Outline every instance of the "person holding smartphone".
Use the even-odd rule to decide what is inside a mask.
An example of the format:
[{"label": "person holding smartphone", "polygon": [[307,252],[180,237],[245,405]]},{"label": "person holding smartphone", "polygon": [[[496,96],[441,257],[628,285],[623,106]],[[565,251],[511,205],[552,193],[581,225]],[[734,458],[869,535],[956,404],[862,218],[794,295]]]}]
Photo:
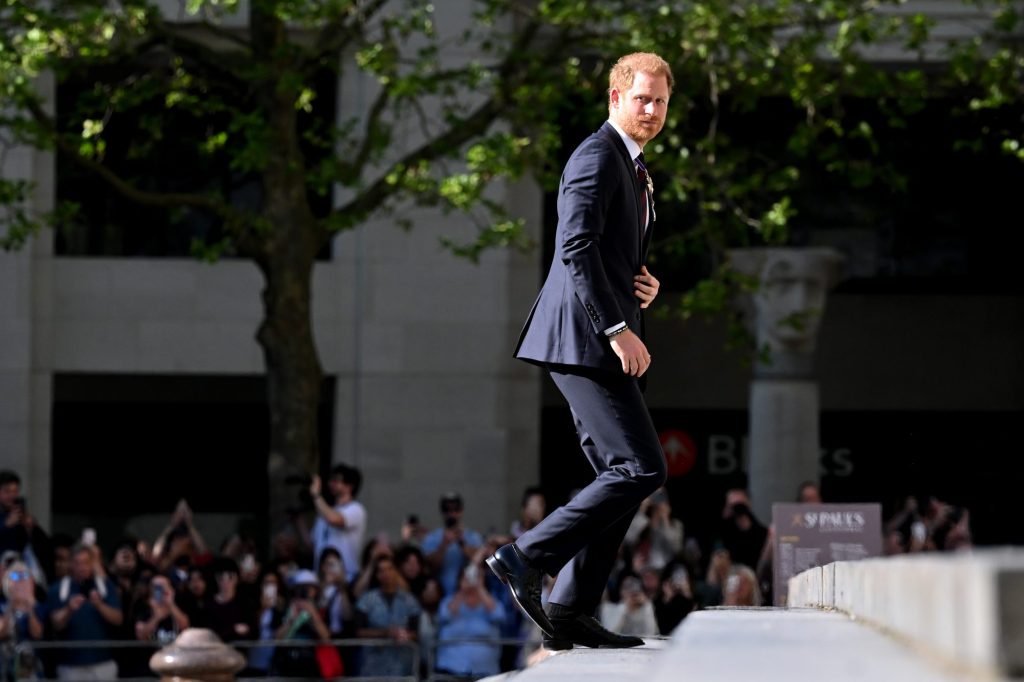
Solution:
[{"label": "person holding smartphone", "polygon": [[443,600],[438,611],[438,644],[436,667],[440,673],[462,676],[490,676],[500,673],[501,645],[469,641],[464,641],[470,639],[496,639],[501,637],[501,628],[506,616],[504,605],[494,599],[485,587],[480,563],[468,563],[461,572],[458,591]]},{"label": "person holding smartphone", "polygon": [[135,639],[142,641],[154,641],[166,646],[174,641],[180,632],[189,627],[189,618],[175,603],[175,592],[168,577],[156,574],[151,580],[149,586],[149,596],[136,614],[134,620]]},{"label": "person holding smartphone", "polygon": [[[124,619],[119,596],[116,587],[110,579],[97,572],[97,564],[93,547],[78,543],[71,551],[70,574],[50,587],[46,610],[55,638],[70,641],[94,641],[114,639]],[[109,648],[71,648],[64,651],[57,666],[58,679],[113,679],[118,677],[118,667]]]},{"label": "person holding smartphone", "polygon": [[[283,624],[286,601],[281,576],[274,569],[266,569],[259,580],[260,589],[257,640],[266,641],[274,639],[277,629]],[[266,676],[270,671],[275,650],[274,646],[256,646],[249,650],[248,666],[241,676],[246,677]]]},{"label": "person holding smartphone", "polygon": [[484,543],[483,537],[476,531],[464,527],[463,522],[464,505],[461,496],[457,493],[451,492],[443,495],[440,501],[440,509],[443,520],[443,527],[434,530],[426,536],[423,542],[422,550],[428,562],[439,580],[445,595],[453,594],[458,588],[460,572]]},{"label": "person holding smartphone", "polygon": [[311,531],[311,538],[314,549],[314,571],[319,570],[319,561],[325,549],[333,547],[341,557],[348,582],[353,582],[357,579],[360,567],[359,559],[367,524],[367,513],[365,508],[357,499],[362,480],[361,472],[357,468],[338,463],[332,470],[326,483],[330,501],[324,496],[320,476],[313,476],[309,489],[318,516]]},{"label": "person holding smartphone", "polygon": [[37,523],[33,515],[29,513],[27,502],[22,494],[20,477],[12,470],[0,470],[0,554],[6,551],[16,552],[25,563],[36,584],[44,586],[55,579],[53,563],[53,543],[50,537]]}]

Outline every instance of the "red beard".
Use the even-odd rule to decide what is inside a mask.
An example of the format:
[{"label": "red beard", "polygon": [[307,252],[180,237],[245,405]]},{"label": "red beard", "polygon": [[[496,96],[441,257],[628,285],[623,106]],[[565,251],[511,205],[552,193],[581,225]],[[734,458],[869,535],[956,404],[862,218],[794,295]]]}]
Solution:
[{"label": "red beard", "polygon": [[663,121],[654,118],[642,117],[636,117],[622,116],[619,123],[624,132],[639,143],[644,143],[652,139],[659,133],[663,126]]}]

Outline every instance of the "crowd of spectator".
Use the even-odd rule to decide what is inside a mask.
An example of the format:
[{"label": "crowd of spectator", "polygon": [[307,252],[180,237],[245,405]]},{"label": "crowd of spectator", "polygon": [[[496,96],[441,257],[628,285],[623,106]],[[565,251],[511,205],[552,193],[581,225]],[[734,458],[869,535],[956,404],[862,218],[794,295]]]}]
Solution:
[{"label": "crowd of spectator", "polygon": [[[210,549],[183,499],[154,543],[128,537],[110,548],[109,561],[89,528],[76,538],[46,534],[26,511],[16,473],[0,471],[0,639],[18,647],[19,655],[5,657],[5,674],[66,679],[108,679],[151,675],[147,662],[155,649],[173,641],[185,627],[206,627],[247,655],[247,667],[240,676],[334,677],[343,675],[394,676],[437,672],[472,679],[523,666],[540,643],[540,631],[519,612],[509,593],[483,565],[486,557],[542,520],[548,509],[544,494],[536,487],[524,491],[520,515],[505,534],[482,535],[465,522],[463,499],[456,493],[445,493],[439,500],[440,523],[432,530],[409,516],[395,546],[383,535],[367,537],[367,511],[358,500],[362,479],[358,469],[338,464],[325,482],[314,476],[307,487],[314,505],[308,517],[296,516],[274,535],[268,557],[251,537],[235,532],[215,552]],[[727,492],[716,537],[706,554],[675,515],[664,488],[644,500],[628,531],[597,616],[612,631],[641,636],[668,635],[694,610],[721,605],[758,606],[771,603],[771,530],[756,518],[745,490]],[[967,513],[931,499],[922,509],[911,499],[885,528],[887,552],[960,548],[970,543]],[[153,647],[73,646],[98,640],[148,642]],[[803,485],[796,501],[822,502],[816,484]],[[331,646],[331,640],[375,640],[362,646]],[[67,643],[58,648],[24,646],[47,641]],[[554,582],[547,579],[545,598]]]}]

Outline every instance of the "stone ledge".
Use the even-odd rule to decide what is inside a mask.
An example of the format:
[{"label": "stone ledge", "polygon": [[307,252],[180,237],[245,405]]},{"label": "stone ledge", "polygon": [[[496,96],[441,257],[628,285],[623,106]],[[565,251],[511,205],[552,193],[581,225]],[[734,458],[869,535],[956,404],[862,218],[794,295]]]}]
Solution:
[{"label": "stone ledge", "polygon": [[919,554],[835,563],[807,570],[791,579],[789,585],[789,606],[835,609],[865,620],[936,654],[964,669],[980,675],[1019,675],[1024,673],[1024,548],[1000,548],[953,554]]},{"label": "stone ledge", "polygon": [[767,682],[971,682],[963,675],[879,632],[843,614],[812,609],[751,608],[724,608],[697,612],[687,617],[668,642],[647,638],[644,648],[611,650],[578,648],[551,656],[531,668],[490,678],[485,682],[735,682],[746,679]]}]

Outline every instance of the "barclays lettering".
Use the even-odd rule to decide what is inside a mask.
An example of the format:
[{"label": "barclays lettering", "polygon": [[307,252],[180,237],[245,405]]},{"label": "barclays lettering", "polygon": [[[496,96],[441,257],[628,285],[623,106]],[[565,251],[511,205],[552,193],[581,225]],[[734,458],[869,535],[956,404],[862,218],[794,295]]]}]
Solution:
[{"label": "barclays lettering", "polygon": [[[707,471],[711,476],[724,476],[747,471],[748,438],[722,434],[713,434],[708,437],[707,446]],[[820,475],[842,478],[850,476],[854,473],[853,453],[850,448],[842,447],[831,450],[822,447],[819,463]]]}]

